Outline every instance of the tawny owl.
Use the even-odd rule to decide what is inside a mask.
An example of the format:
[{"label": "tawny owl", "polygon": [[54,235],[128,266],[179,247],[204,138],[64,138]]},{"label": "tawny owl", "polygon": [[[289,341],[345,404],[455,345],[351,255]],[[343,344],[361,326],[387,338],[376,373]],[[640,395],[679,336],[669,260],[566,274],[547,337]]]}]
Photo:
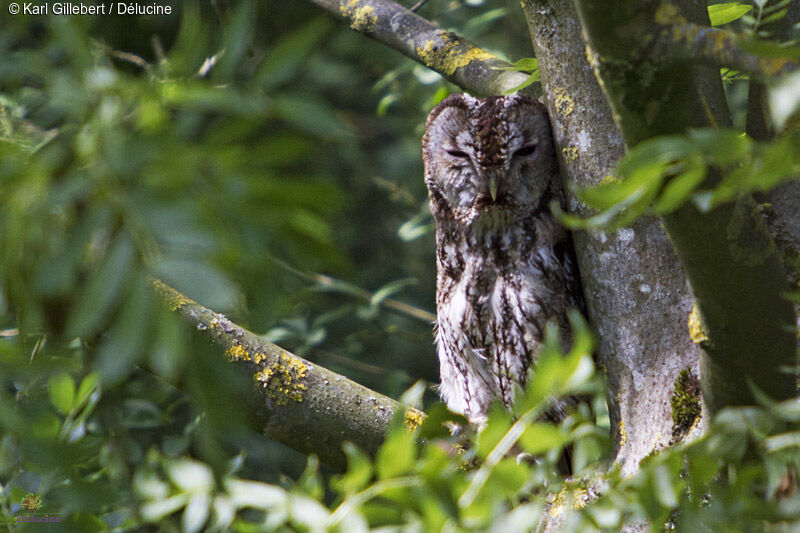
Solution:
[{"label": "tawny owl", "polygon": [[465,415],[472,423],[481,425],[491,402],[497,398],[510,407],[517,387],[525,384],[530,366],[538,354],[546,323],[550,320],[559,325],[563,335],[567,336],[567,310],[583,305],[570,236],[551,213],[550,203],[563,200],[549,121],[543,104],[525,95],[479,98],[464,95],[450,95],[431,111],[422,143],[426,184],[435,225],[437,268],[437,325],[436,338],[441,376],[440,393],[451,410]]}]

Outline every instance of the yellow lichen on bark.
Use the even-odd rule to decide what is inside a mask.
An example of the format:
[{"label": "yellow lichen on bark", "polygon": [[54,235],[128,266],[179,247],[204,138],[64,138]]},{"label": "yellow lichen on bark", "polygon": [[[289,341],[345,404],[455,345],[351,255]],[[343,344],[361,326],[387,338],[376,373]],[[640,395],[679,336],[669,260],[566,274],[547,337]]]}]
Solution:
[{"label": "yellow lichen on bark", "polygon": [[567,93],[563,87],[555,86],[552,91],[554,98],[554,106],[558,112],[566,116],[570,115],[574,111],[575,105],[573,100]]},{"label": "yellow lichen on bark", "polygon": [[234,344],[229,348],[225,352],[229,359],[235,361],[251,361],[251,357],[249,352],[242,346],[238,344]]},{"label": "yellow lichen on bark", "polygon": [[574,510],[578,511],[586,507],[591,500],[591,497],[586,487],[585,486],[576,488],[573,492],[574,501],[573,506]]},{"label": "yellow lichen on bark", "polygon": [[565,162],[570,163],[574,161],[578,158],[578,148],[572,146],[568,147],[562,148],[562,152]]},{"label": "yellow lichen on bark", "polygon": [[196,302],[176,291],[158,279],[153,279],[152,283],[154,287],[161,295],[165,297],[169,306],[171,311],[175,311],[188,304],[195,304]]},{"label": "yellow lichen on bark", "polygon": [[564,509],[565,504],[566,500],[566,494],[567,490],[566,487],[563,487],[560,492],[551,495],[551,499],[550,504],[549,511],[552,517],[557,518],[561,515]]},{"label": "yellow lichen on bark", "polygon": [[307,366],[300,360],[284,352],[280,355],[280,360],[256,373],[254,377],[268,396],[274,400],[278,405],[285,405],[291,400],[299,403],[303,401],[303,395],[307,387],[303,382],[307,372]]},{"label": "yellow lichen on bark", "polygon": [[690,313],[687,326],[691,340],[696,344],[698,344],[709,341],[709,339],[703,327],[699,309],[699,308],[695,302]]},{"label": "yellow lichen on bark", "polygon": [[619,439],[618,443],[620,448],[624,446],[627,442],[628,438],[626,427],[624,421],[620,421],[619,426]]},{"label": "yellow lichen on bark", "polygon": [[351,28],[357,31],[362,32],[371,29],[377,23],[378,17],[373,6],[361,6],[361,0],[350,0],[340,6],[340,13],[349,19]]},{"label": "yellow lichen on bark", "polygon": [[429,39],[416,48],[417,54],[425,65],[448,76],[452,75],[458,69],[466,66],[475,60],[482,61],[495,58],[493,54],[479,48],[470,48],[465,51],[454,36],[447,31],[441,30],[435,39]]},{"label": "yellow lichen on bark", "polygon": [[404,414],[404,424],[406,428],[412,431],[421,425],[424,420],[425,416],[422,412],[414,408],[407,408]]}]

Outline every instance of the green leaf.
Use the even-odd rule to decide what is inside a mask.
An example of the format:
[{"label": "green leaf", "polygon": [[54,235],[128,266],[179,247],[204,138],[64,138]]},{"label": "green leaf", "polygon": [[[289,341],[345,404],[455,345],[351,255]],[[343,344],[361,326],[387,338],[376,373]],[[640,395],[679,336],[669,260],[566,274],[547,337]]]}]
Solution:
[{"label": "green leaf", "polygon": [[325,531],[325,527],[327,526],[330,514],[327,508],[319,502],[305,496],[299,496],[295,495],[290,498],[290,508],[292,519],[312,531]]},{"label": "green leaf", "polygon": [[77,391],[75,405],[79,406],[85,402],[89,397],[99,386],[99,376],[96,372],[92,372],[84,377]]},{"label": "green leaf", "polygon": [[447,438],[451,436],[450,425],[455,424],[464,427],[468,427],[470,423],[461,415],[455,414],[449,411],[444,403],[438,402],[426,409],[426,416],[419,430],[419,438],[428,440],[436,438]]},{"label": "green leaf", "polygon": [[151,501],[147,502],[140,506],[139,511],[146,522],[157,522],[161,520],[165,517],[177,511],[185,506],[189,498],[189,494],[179,494],[162,500]]},{"label": "green leaf", "polygon": [[800,58],[800,46],[794,46],[771,41],[759,40],[740,40],[740,46],[744,51],[766,58],[773,58],[796,59]]},{"label": "green leaf", "polygon": [[477,440],[477,456],[485,459],[506,434],[511,424],[510,414],[501,406],[494,404],[488,414],[488,421],[478,435]]},{"label": "green leaf", "polygon": [[414,434],[401,425],[399,425],[394,428],[389,436],[379,450],[376,459],[376,469],[379,479],[385,479],[398,476],[408,472],[412,469],[417,453],[416,445],[414,441]]},{"label": "green leaf", "polygon": [[382,301],[399,292],[404,288],[408,286],[417,284],[416,278],[408,278],[404,279],[396,280],[385,285],[375,292],[370,300],[370,306],[376,306],[380,305]]},{"label": "green leaf", "polygon": [[214,483],[214,477],[212,471],[206,464],[190,459],[181,459],[169,465],[167,470],[170,478],[175,485],[185,492],[190,493],[206,493],[213,489]]},{"label": "green leaf", "polygon": [[49,395],[51,403],[57,410],[63,414],[69,414],[72,409],[75,402],[75,384],[71,377],[65,373],[61,373],[50,377],[48,384]]},{"label": "green leaf", "polygon": [[541,454],[550,450],[562,447],[567,441],[567,437],[561,429],[561,428],[554,424],[544,423],[536,423],[529,426],[522,435],[519,441],[524,450],[529,453],[536,455]]},{"label": "green leaf", "polygon": [[309,455],[306,463],[306,467],[302,475],[295,486],[295,491],[306,495],[319,500],[324,494],[324,487],[319,472],[319,459],[314,455]]},{"label": "green leaf", "polygon": [[319,137],[331,140],[350,138],[354,135],[350,126],[338,116],[337,110],[321,99],[311,98],[303,98],[298,95],[293,94],[289,96],[276,96],[275,101],[275,111],[279,117],[292,126],[315,137]]},{"label": "green leaf", "polygon": [[515,458],[508,457],[499,462],[493,469],[486,483],[481,490],[478,498],[486,498],[490,500],[498,497],[512,497],[516,495],[530,477],[530,468],[524,463],[518,464]]},{"label": "green leaf", "polygon": [[[690,130],[687,138],[693,145],[696,150],[706,155],[710,160],[719,165],[733,164],[748,156],[753,147],[753,140],[741,131],[729,129],[722,129],[705,128]],[[685,158],[690,156],[691,152],[687,151]]]},{"label": "green leaf", "polygon": [[655,493],[661,505],[668,508],[674,508],[678,504],[677,495],[677,488],[674,481],[679,478],[670,471],[667,464],[662,464],[655,468],[652,472],[655,489]]},{"label": "green leaf", "polygon": [[211,498],[209,494],[205,493],[197,493],[190,498],[183,512],[181,522],[183,532],[189,533],[193,533],[200,530],[206,522],[210,512]]},{"label": "green leaf", "polygon": [[532,73],[538,70],[538,60],[534,57],[529,58],[524,58],[517,61],[509,66],[503,66],[493,67],[494,70],[511,71],[518,71]]},{"label": "green leaf", "polygon": [[429,223],[430,217],[430,213],[427,209],[426,211],[415,216],[411,219],[402,224],[398,230],[398,236],[403,240],[409,242],[414,240],[424,235],[433,231],[433,224]]},{"label": "green leaf", "polygon": [[691,485],[695,493],[702,493],[713,480],[720,468],[720,464],[717,459],[708,455],[698,448],[694,448],[687,452],[687,463],[688,481]]},{"label": "green leaf", "polygon": [[150,329],[149,325],[154,295],[141,273],[129,289],[126,302],[121,311],[118,319],[100,345],[97,355],[96,368],[105,383],[117,381],[128,375],[133,369],[133,365],[138,360],[147,344]]},{"label": "green leaf", "polygon": [[283,488],[259,482],[249,481],[234,479],[225,480],[225,487],[234,505],[238,508],[270,509],[284,505],[287,500],[288,494]]},{"label": "green leaf", "polygon": [[738,2],[730,2],[728,3],[715,4],[708,6],[708,11],[710,20],[712,26],[720,26],[737,20],[747,13],[752,10],[752,6],[742,4]]},{"label": "green leaf", "polygon": [[333,26],[332,22],[324,17],[316,17],[270,46],[268,54],[257,69],[256,80],[263,85],[265,90],[269,91],[289,81],[298,71],[307,66],[306,60]]},{"label": "green leaf", "polygon": [[351,495],[364,489],[372,478],[372,462],[366,454],[353,444],[349,442],[344,442],[343,449],[347,458],[348,467],[346,473],[333,479],[331,486],[341,494],[346,495]]},{"label": "green leaf", "polygon": [[539,81],[540,77],[539,71],[538,70],[533,73],[522,83],[506,91],[505,90],[505,94],[510,94],[521,91]]},{"label": "green leaf", "polygon": [[90,336],[111,313],[111,309],[116,303],[120,293],[124,286],[134,262],[134,252],[133,243],[127,235],[120,235],[114,240],[104,258],[101,266],[92,275],[78,302],[76,309],[71,316],[69,331],[71,336],[81,337]]},{"label": "green leaf", "polygon": [[673,211],[682,205],[687,198],[702,182],[705,178],[706,174],[706,168],[702,161],[695,159],[685,171],[668,180],[654,205],[654,209],[660,213],[668,213]]}]

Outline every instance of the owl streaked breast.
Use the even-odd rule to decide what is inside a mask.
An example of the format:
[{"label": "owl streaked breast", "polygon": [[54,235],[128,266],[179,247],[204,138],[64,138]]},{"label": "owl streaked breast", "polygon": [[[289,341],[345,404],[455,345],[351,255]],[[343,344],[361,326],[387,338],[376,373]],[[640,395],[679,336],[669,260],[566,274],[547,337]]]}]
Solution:
[{"label": "owl streaked breast", "polygon": [[549,121],[543,104],[525,95],[479,98],[463,95],[450,95],[431,111],[422,143],[425,175],[436,232],[437,284],[437,322],[436,339],[441,375],[440,393],[450,409],[463,414],[473,423],[482,424],[491,401],[499,399],[508,407],[513,403],[516,388],[525,384],[529,369],[538,354],[548,320],[556,322],[567,336],[567,310],[581,306],[582,300],[570,235],[550,213],[551,201],[563,201]]}]

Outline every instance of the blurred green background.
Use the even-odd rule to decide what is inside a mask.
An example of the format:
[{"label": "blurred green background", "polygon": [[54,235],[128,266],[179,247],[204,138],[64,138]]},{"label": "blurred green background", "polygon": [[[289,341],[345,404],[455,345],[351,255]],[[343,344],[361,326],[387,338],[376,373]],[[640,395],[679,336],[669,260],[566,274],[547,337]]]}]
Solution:
[{"label": "blurred green background", "polygon": [[[420,140],[428,110],[455,88],[429,70],[355,32],[314,6],[301,2],[172,2],[171,16],[8,16],[4,4],[0,24],[0,371],[0,473],[3,513],[15,513],[24,494],[38,493],[46,510],[70,513],[82,528],[124,523],[132,517],[137,474],[165,457],[197,457],[219,473],[237,470],[240,477],[284,484],[299,476],[306,459],[246,429],[239,403],[252,382],[223,362],[222,353],[171,315],[149,290],[148,276],[158,277],[207,306],[288,349],[394,398],[420,379],[432,385],[439,379],[430,323],[379,305],[387,296],[432,313],[435,275],[432,231],[422,175]],[[430,0],[421,14],[513,61],[531,55],[529,37],[517,3]],[[315,272],[332,277],[325,284],[314,280]]]}]

